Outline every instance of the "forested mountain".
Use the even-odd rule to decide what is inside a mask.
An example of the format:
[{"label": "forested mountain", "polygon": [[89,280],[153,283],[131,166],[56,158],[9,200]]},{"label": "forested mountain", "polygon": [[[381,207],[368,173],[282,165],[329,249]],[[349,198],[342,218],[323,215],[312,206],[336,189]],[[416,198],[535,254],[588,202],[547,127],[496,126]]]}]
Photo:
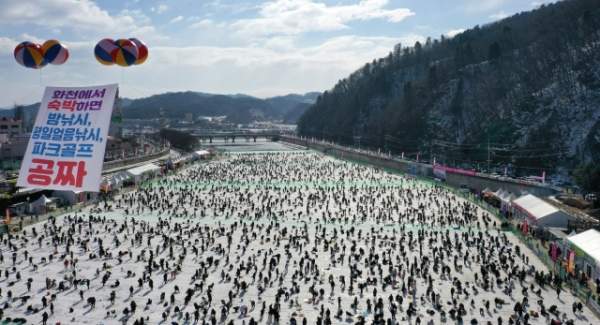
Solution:
[{"label": "forested mountain", "polygon": [[316,100],[320,93],[316,92],[310,92],[303,95],[293,94],[268,98],[266,100],[272,107],[277,107],[282,114],[283,121],[286,123],[295,124],[303,114]]},{"label": "forested mountain", "polygon": [[[311,92],[303,95],[293,94],[262,99],[240,94],[234,95],[223,95],[194,92],[177,92],[156,95],[139,99],[120,98],[120,102],[124,118],[156,118],[160,117],[161,108],[166,118],[183,118],[190,112],[194,117],[203,116],[226,116],[229,121],[236,123],[248,123],[254,121],[272,121],[277,120],[294,124],[307,108],[314,103],[319,93]],[[26,123],[32,125],[40,103],[24,106]],[[14,109],[0,109],[0,117],[14,117]]]},{"label": "forested mountain", "polygon": [[513,16],[485,26],[477,26],[452,38],[429,39],[423,44],[418,42],[411,47],[396,46],[389,55],[369,63],[336,84],[334,88],[323,93],[299,121],[299,132],[303,135],[324,138],[347,144],[360,144],[415,156],[418,152],[425,158],[436,157],[438,161],[459,165],[486,165],[489,156],[492,166],[513,166],[520,175],[538,173],[542,170],[567,172],[580,163],[600,163],[600,0],[566,0]]},{"label": "forested mountain", "polygon": [[[161,108],[167,118],[184,118],[187,113],[191,113],[195,116],[226,116],[229,121],[236,123],[246,123],[254,121],[279,120],[284,120],[297,109],[303,112],[306,108],[302,106],[308,103],[313,103],[316,96],[312,93],[301,95],[292,94],[264,99],[257,98],[245,95],[220,95],[191,92],[178,92],[156,95],[141,99],[131,100],[123,109],[124,118],[148,118],[159,117]],[[301,113],[296,115],[296,119],[287,120],[294,124]]]}]

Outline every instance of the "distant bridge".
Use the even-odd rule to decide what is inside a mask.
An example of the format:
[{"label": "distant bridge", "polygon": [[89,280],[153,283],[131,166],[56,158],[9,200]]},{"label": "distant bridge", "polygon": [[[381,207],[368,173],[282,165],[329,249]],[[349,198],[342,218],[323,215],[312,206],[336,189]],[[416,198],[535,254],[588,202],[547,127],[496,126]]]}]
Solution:
[{"label": "distant bridge", "polygon": [[192,136],[199,138],[203,143],[207,141],[212,144],[214,139],[224,139],[225,142],[235,143],[237,138],[238,140],[242,139],[246,142],[255,142],[259,138],[266,138],[272,140],[281,136],[283,132],[276,130],[267,130],[259,132],[243,131],[219,132],[192,132]]}]

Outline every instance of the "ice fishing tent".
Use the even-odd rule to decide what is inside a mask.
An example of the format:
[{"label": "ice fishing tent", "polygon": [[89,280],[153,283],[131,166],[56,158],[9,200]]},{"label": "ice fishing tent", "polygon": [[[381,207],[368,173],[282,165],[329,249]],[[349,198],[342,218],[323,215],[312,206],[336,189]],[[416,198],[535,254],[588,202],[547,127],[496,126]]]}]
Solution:
[{"label": "ice fishing tent", "polygon": [[575,261],[576,269],[582,271],[590,278],[595,278],[600,277],[600,232],[594,229],[590,229],[581,233],[567,237],[567,241],[571,250],[575,252]]},{"label": "ice fishing tent", "polygon": [[559,227],[566,228],[569,221],[573,219],[573,217],[545,201],[531,194],[528,194],[516,199],[512,202],[513,214],[514,217],[524,219],[529,225],[541,227]]},{"label": "ice fishing tent", "polygon": [[160,173],[161,168],[155,164],[149,163],[151,164],[146,164],[138,167],[132,168],[127,170],[127,172],[134,180],[136,184],[140,182],[154,177]]}]

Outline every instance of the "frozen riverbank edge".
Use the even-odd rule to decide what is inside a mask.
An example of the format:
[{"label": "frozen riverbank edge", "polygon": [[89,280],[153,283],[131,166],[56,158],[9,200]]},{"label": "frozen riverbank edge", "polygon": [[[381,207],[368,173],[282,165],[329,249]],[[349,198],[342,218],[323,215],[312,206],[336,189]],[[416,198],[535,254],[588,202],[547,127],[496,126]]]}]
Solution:
[{"label": "frozen riverbank edge", "polygon": [[[503,222],[507,226],[502,230],[506,233],[510,233],[527,249],[537,257],[550,270],[556,269],[556,264],[550,258],[541,243],[537,240],[531,237],[525,237],[515,225],[504,217],[497,208],[495,208],[471,193],[467,193],[460,189],[439,181],[433,178],[417,175],[410,175],[396,169],[383,166],[370,159],[373,153],[356,151],[351,148],[345,148],[354,151],[355,155],[364,157],[360,160],[334,154],[330,151],[313,149],[308,149],[336,159],[356,164],[368,166],[384,170],[388,173],[411,177],[417,180],[434,185],[443,187],[454,194],[477,205]],[[571,289],[571,293],[578,297],[594,314],[598,318],[600,324],[600,296],[597,297],[598,301],[594,300],[592,296],[592,290],[581,285],[575,280],[569,277],[565,283]]]}]

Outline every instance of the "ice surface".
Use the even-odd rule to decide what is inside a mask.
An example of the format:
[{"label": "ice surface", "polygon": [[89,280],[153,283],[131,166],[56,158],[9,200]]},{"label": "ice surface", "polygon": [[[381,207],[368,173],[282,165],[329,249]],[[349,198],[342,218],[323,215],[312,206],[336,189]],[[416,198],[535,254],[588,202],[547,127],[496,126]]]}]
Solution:
[{"label": "ice surface", "polygon": [[[514,314],[514,304],[527,295],[529,302],[525,310],[540,313],[539,299],[547,309],[556,304],[559,316],[529,317],[530,324],[548,324],[551,318],[572,319],[577,324],[598,324],[598,320],[585,306],[582,313],[573,314],[572,304],[578,300],[564,289],[559,298],[550,284],[541,289],[532,276],[533,270],[548,272],[543,264],[513,236],[499,231],[500,224],[492,215],[441,188],[367,167],[304,152],[232,154],[215,161],[193,165],[175,174],[144,185],[142,189],[121,195],[78,213],[56,217],[55,225],[50,221],[26,227],[25,232],[8,240],[5,235],[1,247],[3,260],[0,266],[1,305],[5,317],[23,317],[30,323],[41,323],[43,311],[49,314],[48,324],[132,324],[141,318],[148,324],[185,324],[185,313],[189,314],[189,325],[194,322],[195,303],[199,311],[199,321],[209,323],[213,307],[217,323],[250,324],[251,318],[262,324],[272,323],[268,306],[274,306],[279,295],[279,324],[289,324],[293,317],[300,325],[305,317],[308,324],[316,324],[322,308],[330,311],[331,324],[357,323],[362,315],[369,324],[376,318],[375,300],[383,299],[383,319],[391,319],[390,295],[397,308],[395,323],[455,324],[449,313],[464,304],[463,321],[498,324],[499,316],[505,325]],[[487,291],[483,287],[483,265],[498,267],[499,277],[489,274],[490,286]],[[50,303],[53,294],[54,314],[42,307],[42,296]],[[154,251],[153,262],[165,265],[148,270],[150,251]],[[134,301],[137,305],[136,312],[126,317],[123,312]],[[73,279],[90,279],[90,286],[70,284]],[[356,276],[350,292],[350,264],[355,266]],[[515,275],[522,270],[528,272],[522,284]],[[438,308],[427,293],[429,280]],[[56,286],[46,290],[46,278],[56,281]],[[195,290],[189,303],[184,301],[188,289]],[[211,306],[207,303],[209,285],[213,285]],[[97,300],[94,308],[87,303],[90,296]],[[407,316],[410,303],[414,303],[414,314]],[[114,304],[108,300],[112,290],[116,295]],[[109,271],[110,277],[104,286],[101,280]],[[502,299],[506,304],[495,306],[494,299]],[[100,257],[100,238],[106,254]],[[443,266],[448,266],[449,276],[442,275]],[[505,290],[509,285],[514,288],[510,297]],[[25,286],[28,278],[32,280],[31,291]],[[40,310],[36,313],[27,312],[27,306]],[[62,292],[57,288],[62,280],[66,287]],[[242,318],[241,309],[248,309],[247,315]],[[12,261],[13,249],[16,254],[16,265]],[[246,291],[240,288],[242,281],[247,285]],[[484,307],[485,301],[490,301],[489,310]],[[345,289],[341,283],[340,276],[345,278]],[[367,299],[373,306],[368,312]],[[313,290],[324,294],[311,295]]]}]

